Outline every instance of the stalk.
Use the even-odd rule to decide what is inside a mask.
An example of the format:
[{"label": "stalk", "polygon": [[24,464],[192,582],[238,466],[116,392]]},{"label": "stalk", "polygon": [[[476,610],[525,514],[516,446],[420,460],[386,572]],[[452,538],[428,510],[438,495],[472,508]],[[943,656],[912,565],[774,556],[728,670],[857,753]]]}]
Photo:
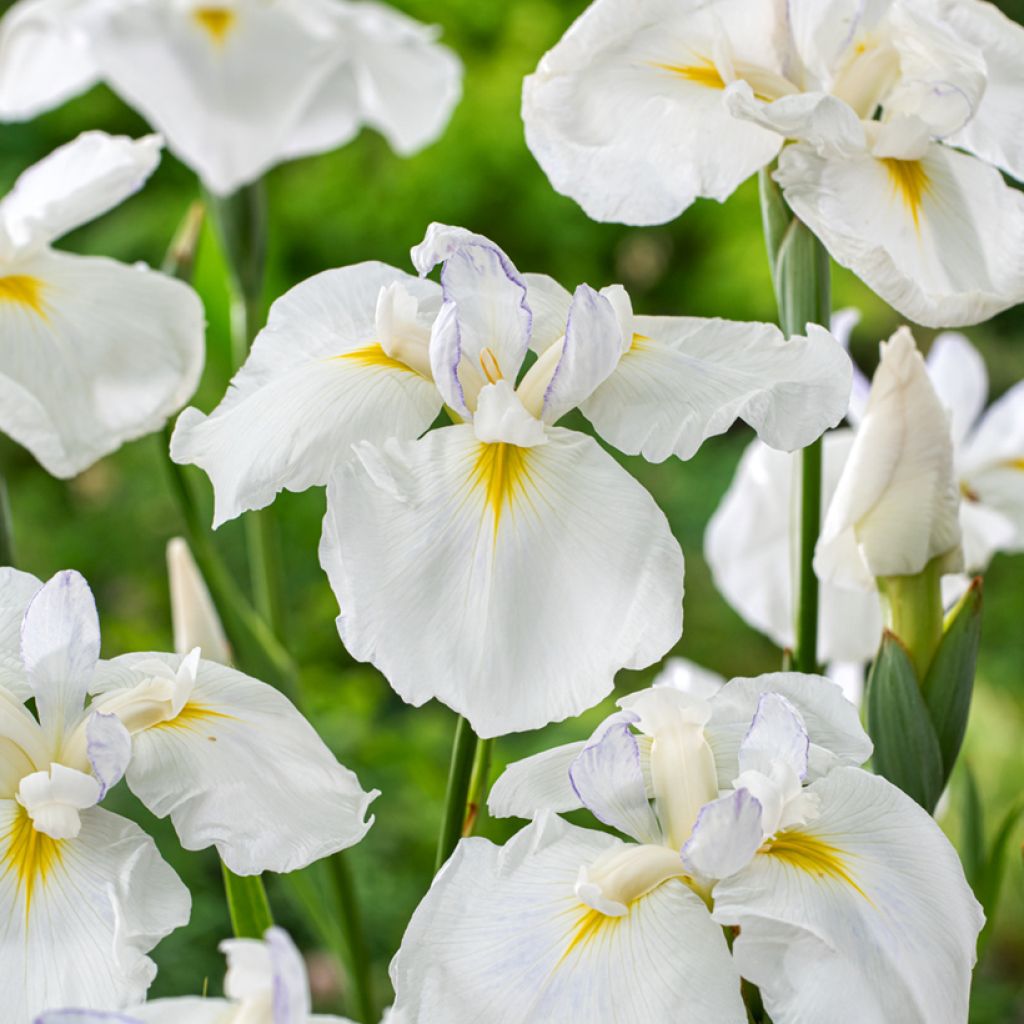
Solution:
[{"label": "stalk", "polygon": [[[790,210],[767,168],[759,173],[764,232],[779,313],[779,323],[787,337],[804,333],[807,323],[829,324],[831,309],[829,257],[821,242]],[[819,586],[813,567],[814,550],[820,532],[822,497],[822,443],[820,437],[801,452],[799,508],[800,512],[799,535],[794,583],[795,641],[793,669],[800,672],[816,672],[818,668],[817,649]]]},{"label": "stalk", "polygon": [[9,502],[6,481],[0,474],[0,565],[11,567],[16,565],[13,524]]},{"label": "stalk", "polygon": [[260,876],[241,876],[234,874],[222,861],[221,865],[230,917],[234,934],[238,938],[262,939],[265,933],[274,923],[265,890]]},{"label": "stalk", "polygon": [[376,1024],[378,1018],[373,996],[369,958],[350,864],[345,851],[340,851],[329,858],[328,867],[347,954],[346,966],[352,986],[358,1019],[364,1024]]},{"label": "stalk", "polygon": [[468,788],[461,837],[467,837],[473,835],[480,822],[489,783],[494,743],[493,739],[478,740],[474,757]]},{"label": "stalk", "polygon": [[441,869],[451,855],[463,834],[472,773],[478,742],[478,738],[465,718],[459,716],[456,726],[443,814],[435,864],[435,873]]}]

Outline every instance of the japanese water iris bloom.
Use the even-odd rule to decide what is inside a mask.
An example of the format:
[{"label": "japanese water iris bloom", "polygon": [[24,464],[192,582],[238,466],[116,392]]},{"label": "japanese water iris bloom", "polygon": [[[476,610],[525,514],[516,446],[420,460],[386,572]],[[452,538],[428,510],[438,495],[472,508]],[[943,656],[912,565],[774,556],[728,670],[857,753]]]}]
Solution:
[{"label": "japanese water iris bloom", "polygon": [[[155,970],[145,954],[164,935],[188,919],[189,895],[137,826],[95,806],[123,774],[135,795],[157,816],[170,816],[184,847],[197,850],[215,845],[225,863],[238,874],[293,870],[359,840],[370,824],[363,819],[370,800],[288,701],[270,687],[230,669],[200,659],[198,649],[186,657],[156,654],[127,655],[110,662],[98,661],[100,638],[95,606],[85,581],[75,572],[60,573],[44,585],[28,575],[0,569],[0,906],[7,924],[0,961],[0,980],[18,1021],[51,1006],[72,1005],[102,1009],[141,1001]],[[33,698],[38,720],[23,704]]]},{"label": "japanese water iris bloom", "polygon": [[160,999],[117,1013],[57,1010],[42,1014],[34,1024],[352,1024],[340,1017],[312,1014],[309,983],[305,964],[299,951],[283,929],[275,927],[267,931],[262,941],[253,939],[230,939],[221,943],[220,948],[227,958],[228,967],[224,983],[225,997],[189,997]]},{"label": "japanese water iris bloom", "polygon": [[1024,30],[982,0],[852,2],[847,0],[595,0],[526,81],[522,100],[527,142],[556,188],[577,200],[595,219],[646,224],[670,221],[699,196],[725,200],[748,176],[778,160],[774,175],[794,213],[816,233],[836,262],[853,270],[907,318],[933,327],[977,323],[1024,299],[1024,196],[1004,183],[1000,170],[1024,179],[1024,153],[1020,145]]},{"label": "japanese water iris bloom", "polygon": [[444,129],[461,92],[461,66],[453,54],[436,42],[436,32],[383,4],[322,0],[20,0],[0,24],[0,115],[8,119],[27,119],[102,80],[166,136],[169,149],[196,172],[210,191],[224,196],[253,181],[279,162],[336,148],[354,137],[364,124],[379,130],[397,152],[407,156],[433,141]]},{"label": "japanese water iris bloom", "polygon": [[56,239],[112,208],[139,189],[159,163],[161,142],[153,135],[136,141],[89,131],[24,172],[0,204],[0,332],[5,340],[0,350],[0,429],[26,447],[49,472],[60,477],[72,477],[127,441],[156,430],[190,397],[198,382],[204,359],[204,317],[200,300],[189,287],[140,265],[129,266],[100,257],[72,255],[51,248]]},{"label": "japanese water iris bloom", "polygon": [[[844,1024],[960,1024],[965,1020],[975,944],[983,919],[952,847],[933,820],[895,786],[854,766],[871,751],[853,709],[830,683],[818,677],[781,674],[730,682],[709,700],[663,687],[634,694],[588,741],[514,765],[514,785],[497,784],[491,802],[498,813],[540,813],[502,849],[482,839],[463,840],[414,915],[391,970],[399,1009],[414,1024],[487,1020],[496,1024],[545,1024],[573,1020],[614,1020],[627,1024],[689,1019],[739,1024],[748,1020],[740,988],[741,976],[758,985],[768,1014],[778,1024],[828,1020]],[[568,825],[553,812],[584,807],[616,834]]]},{"label": "japanese water iris bloom", "polygon": [[[681,630],[682,556],[663,515],[645,490],[591,438],[556,422],[579,405],[609,442],[654,458],[693,453],[703,439],[744,416],[778,444],[799,446],[842,417],[849,387],[848,358],[823,329],[809,328],[821,337],[785,342],[771,325],[634,316],[625,292],[616,285],[600,294],[584,285],[571,297],[549,279],[522,275],[492,242],[462,230],[435,224],[413,258],[423,273],[442,261],[443,304],[431,328],[428,355],[434,386],[459,423],[430,432],[423,439],[357,443],[357,458],[340,466],[330,481],[321,557],[340,604],[339,631],[351,654],[376,664],[403,698],[418,705],[435,696],[463,714],[483,737],[532,728],[580,712],[608,693],[617,669],[651,664],[675,642]],[[520,378],[530,346],[540,353]]]}]

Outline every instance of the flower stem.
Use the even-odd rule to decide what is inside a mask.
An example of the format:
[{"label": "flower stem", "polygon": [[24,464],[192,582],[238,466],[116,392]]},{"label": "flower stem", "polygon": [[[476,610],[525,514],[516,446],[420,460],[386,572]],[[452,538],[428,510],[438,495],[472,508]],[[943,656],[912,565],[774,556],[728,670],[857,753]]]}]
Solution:
[{"label": "flower stem", "polygon": [[435,873],[446,863],[463,834],[472,773],[478,744],[478,738],[467,720],[459,715],[456,725],[441,828],[439,836],[435,866]]},{"label": "flower stem", "polygon": [[274,922],[261,876],[240,876],[233,873],[222,861],[221,865],[230,917],[234,934],[238,938],[261,939]]},{"label": "flower stem", "polygon": [[[809,322],[829,326],[831,307],[829,257],[821,242],[790,210],[767,168],[759,173],[764,231],[782,329],[787,337],[804,333]],[[799,536],[794,581],[795,641],[793,669],[800,672],[816,672],[818,668],[817,646],[819,596],[818,580],[813,568],[814,549],[820,532],[822,506],[822,443],[820,438],[801,451]]]},{"label": "flower stem", "polygon": [[13,524],[8,497],[8,492],[5,478],[0,474],[0,566],[14,567],[16,565],[13,528]]},{"label": "flower stem", "polygon": [[350,864],[345,851],[341,851],[329,857],[328,866],[347,953],[347,969],[352,986],[358,1019],[365,1024],[377,1024],[377,1012],[373,997],[368,950],[364,936],[360,911]]},{"label": "flower stem", "polygon": [[919,682],[923,683],[942,639],[944,617],[941,592],[941,556],[933,559],[916,575],[880,577],[878,583],[886,613],[887,627],[903,644],[915,669]]},{"label": "flower stem", "polygon": [[482,739],[477,742],[467,794],[461,837],[467,837],[473,835],[481,819],[481,813],[484,809],[489,782],[494,743],[494,739]]}]

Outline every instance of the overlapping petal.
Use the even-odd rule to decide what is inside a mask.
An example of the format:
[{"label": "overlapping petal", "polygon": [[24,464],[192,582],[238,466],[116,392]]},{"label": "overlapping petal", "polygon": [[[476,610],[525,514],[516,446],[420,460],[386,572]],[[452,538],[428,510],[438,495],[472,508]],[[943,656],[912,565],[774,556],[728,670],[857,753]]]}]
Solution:
[{"label": "overlapping petal", "polygon": [[404,329],[421,329],[425,338],[441,300],[438,286],[382,264],[370,262],[323,272],[290,290],[272,305],[267,327],[257,336],[250,355],[220,404],[207,416],[192,408],[182,413],[172,438],[171,453],[175,461],[199,465],[209,474],[215,488],[215,527],[246,510],[265,507],[282,488],[297,491],[326,482],[333,468],[350,456],[352,443],[362,440],[382,441],[391,436],[414,438],[425,431],[441,409],[441,399],[429,377],[388,353],[392,338],[383,338],[376,312],[382,289],[397,287],[418,304],[418,318]]},{"label": "overlapping petal", "polygon": [[340,604],[339,632],[353,656],[376,664],[403,698],[418,705],[435,696],[468,717],[478,734],[486,736],[532,728],[583,711],[608,692],[617,669],[651,664],[669,648],[681,632],[682,556],[664,517],[646,491],[588,437],[558,428],[549,429],[547,442],[528,449],[502,444],[482,445],[469,425],[434,431],[418,442],[387,442],[382,448],[358,447],[361,464],[346,467],[330,482],[321,560]]},{"label": "overlapping petal", "polygon": [[33,576],[10,567],[0,567],[0,686],[22,701],[28,700],[31,695],[31,688],[26,676],[21,655],[21,630],[25,612],[32,599],[42,586],[42,582]]},{"label": "overlapping petal", "polygon": [[629,1024],[679,1017],[737,1024],[747,1019],[722,931],[713,924],[701,899],[678,881],[668,881],[633,904],[627,917],[607,917],[583,904],[574,892],[580,866],[625,846],[620,840],[542,816],[501,849],[481,839],[464,840],[414,915],[390,972],[397,992],[395,1011],[411,1024],[433,1024],[440,1019],[455,1024],[479,1020],[483,1009],[492,1024],[524,1024],[537,1021],[614,1020]]}]

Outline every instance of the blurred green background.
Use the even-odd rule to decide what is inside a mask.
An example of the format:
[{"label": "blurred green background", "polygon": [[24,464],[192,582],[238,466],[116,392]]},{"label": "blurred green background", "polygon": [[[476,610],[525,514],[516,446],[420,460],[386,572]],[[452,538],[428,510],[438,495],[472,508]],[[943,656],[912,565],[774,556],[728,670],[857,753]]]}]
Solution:
[{"label": "blurred green background", "polygon": [[[519,115],[520,82],[586,4],[581,0],[398,0],[396,7],[443,28],[443,37],[466,64],[465,96],[444,138],[414,159],[400,160],[370,131],[341,151],[278,168],[270,175],[271,245],[267,301],[319,270],[372,258],[411,270],[407,252],[433,220],[463,225],[494,238],[523,270],[547,272],[566,284],[623,282],[637,311],[772,320],[776,312],[761,237],[756,182],[749,181],[724,205],[700,201],[673,225],[643,230],[593,223],[569,200],[555,194],[525,147]],[[391,999],[385,971],[409,916],[429,883],[455,716],[441,705],[407,708],[371,668],[352,663],[340,645],[333,620],[338,609],[316,557],[324,495],[318,490],[278,498],[288,589],[288,645],[302,666],[303,697],[318,730],[367,788],[380,788],[374,829],[352,853],[379,1003]],[[83,571],[96,593],[103,625],[105,655],[171,646],[163,545],[184,529],[159,455],[160,435],[133,443],[69,483],[53,480],[7,438],[0,438],[0,466],[9,483],[21,567],[44,578],[67,566]],[[687,557],[686,628],[677,652],[728,676],[773,670],[779,651],[743,623],[714,589],[700,549],[704,529],[751,434],[743,427],[707,443],[690,463],[623,460],[663,506]],[[1020,793],[1024,765],[1024,591],[1021,558],[998,557],[987,576],[984,636],[977,690],[964,756],[980,780],[990,830]],[[181,853],[171,830],[153,822],[122,791],[109,804],[127,810],[149,827],[195,894],[193,924],[160,945],[154,996],[219,989],[223,967],[215,946],[229,931],[215,855]],[[197,188],[190,173],[169,156],[143,193],[60,243],[66,249],[157,263]],[[1009,868],[994,935],[977,975],[972,1022],[1024,1022],[1024,889],[1018,828],[1010,847]],[[102,86],[30,124],[2,126],[0,185],[5,190],[21,170],[85,128],[141,135],[147,126]],[[203,238],[194,281],[206,305],[209,322],[207,368],[195,403],[207,411],[221,398],[230,373],[225,277],[215,242],[207,232]],[[995,396],[1024,376],[1024,309],[967,332],[986,357]],[[863,310],[853,353],[867,371],[899,319],[850,274],[835,270],[834,304]],[[278,880],[269,885],[277,916],[309,951],[322,1009],[349,1010],[344,981]],[[558,743],[584,737],[611,706],[611,699],[578,720],[498,741],[495,766]],[[242,529],[236,521],[216,535],[239,579],[245,581]],[[963,779],[954,777],[952,806],[943,824],[956,839],[962,818]],[[616,694],[646,685],[652,673],[623,673]],[[502,841],[516,823],[484,821],[482,833]],[[1024,0],[1006,1],[1004,8],[1024,21]],[[196,485],[208,500],[209,484],[197,473]],[[932,332],[919,331],[918,341],[926,348]]]}]

